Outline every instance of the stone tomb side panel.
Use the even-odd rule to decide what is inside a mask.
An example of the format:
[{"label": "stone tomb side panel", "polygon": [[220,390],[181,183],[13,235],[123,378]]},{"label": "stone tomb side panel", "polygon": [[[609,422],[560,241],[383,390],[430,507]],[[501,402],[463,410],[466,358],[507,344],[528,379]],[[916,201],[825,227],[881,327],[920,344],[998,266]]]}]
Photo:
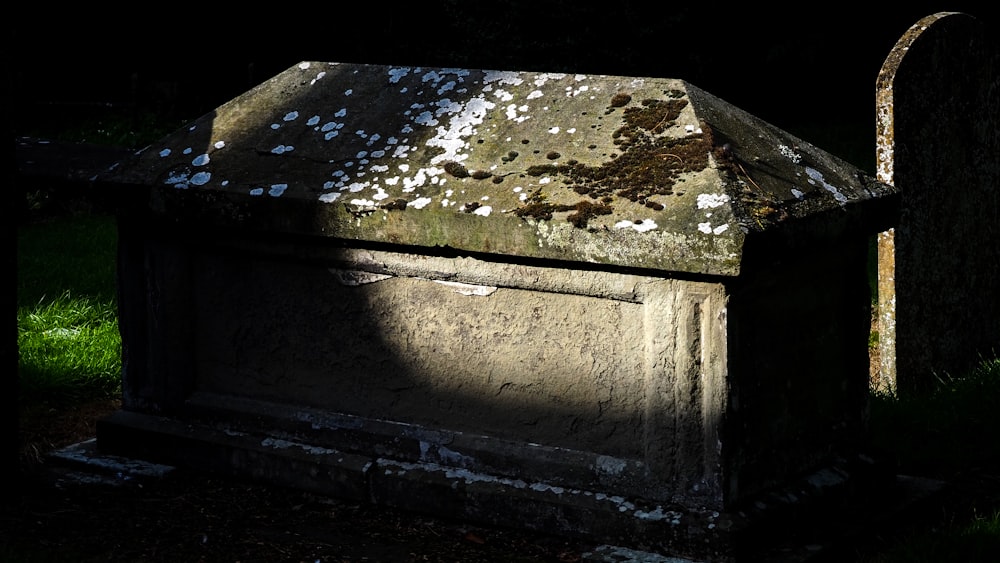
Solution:
[{"label": "stone tomb side panel", "polygon": [[[497,286],[454,284],[418,277],[390,276],[330,268],[314,264],[211,254],[197,258],[198,311],[196,329],[198,390],[322,408],[342,413],[600,453],[621,458],[643,459],[647,400],[647,343],[643,303],[591,296]],[[662,410],[671,408],[672,399],[653,401]]]}]

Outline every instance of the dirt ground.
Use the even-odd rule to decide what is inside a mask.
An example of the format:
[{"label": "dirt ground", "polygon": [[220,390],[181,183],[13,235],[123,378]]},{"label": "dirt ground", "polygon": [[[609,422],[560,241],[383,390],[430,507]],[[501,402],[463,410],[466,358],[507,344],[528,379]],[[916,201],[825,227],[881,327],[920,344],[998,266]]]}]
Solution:
[{"label": "dirt ground", "polygon": [[[53,461],[46,453],[92,438],[96,420],[118,409],[118,401],[104,401],[67,408],[37,406],[20,411],[21,469],[11,493],[0,510],[0,560],[30,562],[241,562],[294,562],[317,563],[356,562],[454,562],[459,563],[527,562],[586,562],[595,545],[536,534],[488,528],[336,500],[327,497],[177,470],[162,478],[82,480],[80,475]],[[815,554],[809,563],[872,561],[871,556],[917,534],[930,532],[949,522],[961,522],[971,514],[986,514],[1000,508],[1000,471],[972,470],[956,479],[943,495],[921,511],[924,516],[907,515],[894,526],[856,535],[833,550]]]},{"label": "dirt ground", "polygon": [[80,562],[316,562],[321,563],[365,561],[406,562],[430,561],[477,562],[522,561],[577,562],[589,547],[558,538],[482,528],[336,500],[305,493],[178,471],[152,481],[120,480],[84,481],[46,457],[44,453],[93,437],[94,422],[119,406],[113,401],[88,404],[68,411],[40,407],[21,413],[22,469],[13,499],[6,501],[0,514],[0,560]]}]

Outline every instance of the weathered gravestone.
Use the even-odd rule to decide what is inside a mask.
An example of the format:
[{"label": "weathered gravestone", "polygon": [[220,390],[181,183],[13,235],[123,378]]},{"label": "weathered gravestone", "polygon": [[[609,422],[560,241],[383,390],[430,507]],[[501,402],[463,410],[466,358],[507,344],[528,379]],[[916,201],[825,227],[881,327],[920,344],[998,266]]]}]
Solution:
[{"label": "weathered gravestone", "polygon": [[899,189],[901,200],[896,228],[879,234],[878,330],[879,334],[879,384],[903,393],[929,387],[935,374],[961,375],[983,359],[1000,354],[1000,67],[998,46],[980,21],[963,13],[939,13],[922,19],[903,35],[886,60],[877,79],[878,179]]},{"label": "weathered gravestone", "polygon": [[120,316],[124,353],[123,410],[98,425],[98,445],[106,451],[239,474],[363,501],[622,543],[630,542],[705,559],[727,556],[760,523],[858,482],[851,466],[863,445],[868,391],[867,348],[870,306],[866,264],[868,239],[882,229],[893,190],[838,159],[681,80],[309,62],[297,65],[157,143],[103,178],[120,190]]}]

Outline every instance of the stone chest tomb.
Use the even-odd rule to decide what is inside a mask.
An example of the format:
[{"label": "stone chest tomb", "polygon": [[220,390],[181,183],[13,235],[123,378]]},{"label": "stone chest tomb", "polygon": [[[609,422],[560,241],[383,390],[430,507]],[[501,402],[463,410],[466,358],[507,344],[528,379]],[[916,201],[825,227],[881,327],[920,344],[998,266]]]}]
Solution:
[{"label": "stone chest tomb", "polygon": [[624,542],[636,537],[672,553],[703,557],[723,552],[772,507],[851,480],[850,461],[862,448],[868,389],[868,238],[880,230],[893,190],[828,154],[681,80],[303,62],[128,159],[100,178],[120,196],[120,298],[124,356],[124,408],[98,426],[98,445],[107,451],[242,475],[349,498],[477,520]]}]

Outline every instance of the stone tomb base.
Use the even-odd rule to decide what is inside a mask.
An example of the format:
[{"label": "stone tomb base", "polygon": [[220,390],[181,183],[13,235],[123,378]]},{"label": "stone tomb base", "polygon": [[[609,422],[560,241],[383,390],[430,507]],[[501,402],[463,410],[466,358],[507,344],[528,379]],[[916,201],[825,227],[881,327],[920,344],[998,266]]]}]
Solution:
[{"label": "stone tomb base", "polygon": [[[124,365],[124,409],[98,424],[98,445],[101,451],[248,477],[350,499],[502,526],[515,526],[623,545],[658,546],[663,552],[702,559],[725,557],[762,521],[850,484],[850,464],[832,454],[844,436],[855,436],[862,409],[851,409],[857,390],[830,376],[846,372],[840,364],[801,371],[809,356],[794,338],[813,340],[868,312],[842,306],[857,297],[851,290],[830,290],[803,312],[807,321],[822,313],[827,324],[791,321],[778,296],[789,296],[803,308],[801,296],[824,282],[830,288],[852,287],[838,278],[857,252],[815,253],[781,286],[782,272],[737,289],[717,281],[660,277],[634,273],[492,261],[480,257],[438,256],[206,233],[138,236],[124,220],[120,234],[122,310]],[[794,366],[784,366],[769,350],[747,351],[772,340]],[[779,325],[788,326],[767,339],[748,336]],[[750,347],[737,352],[732,341],[738,333]],[[749,369],[771,369],[769,377]]]}]

